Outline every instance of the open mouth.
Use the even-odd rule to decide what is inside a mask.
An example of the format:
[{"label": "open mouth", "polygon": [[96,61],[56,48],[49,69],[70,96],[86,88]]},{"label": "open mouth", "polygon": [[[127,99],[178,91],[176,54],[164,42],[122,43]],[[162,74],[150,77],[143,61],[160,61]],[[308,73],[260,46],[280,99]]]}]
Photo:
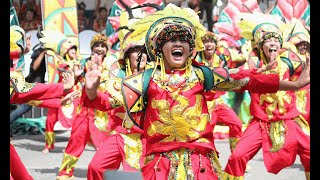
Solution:
[{"label": "open mouth", "polygon": [[272,53],[277,51],[277,49],[275,48],[270,48],[269,51],[269,53]]},{"label": "open mouth", "polygon": [[172,51],[172,55],[175,57],[182,57],[183,53],[184,52],[180,49],[175,49],[177,50]]}]

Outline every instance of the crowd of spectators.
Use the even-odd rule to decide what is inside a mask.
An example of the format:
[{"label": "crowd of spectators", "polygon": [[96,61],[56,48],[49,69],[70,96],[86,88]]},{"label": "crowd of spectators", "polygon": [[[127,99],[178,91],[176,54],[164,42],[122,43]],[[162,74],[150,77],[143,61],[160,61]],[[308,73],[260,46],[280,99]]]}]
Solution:
[{"label": "crowd of spectators", "polygon": [[[77,0],[77,4],[78,26],[79,32],[86,30],[93,30],[97,32],[103,32],[106,26],[106,22],[112,5],[114,0]],[[19,22],[21,27],[27,32],[31,30],[37,30],[42,24],[42,18],[40,0],[13,0],[14,7],[19,18]]]}]

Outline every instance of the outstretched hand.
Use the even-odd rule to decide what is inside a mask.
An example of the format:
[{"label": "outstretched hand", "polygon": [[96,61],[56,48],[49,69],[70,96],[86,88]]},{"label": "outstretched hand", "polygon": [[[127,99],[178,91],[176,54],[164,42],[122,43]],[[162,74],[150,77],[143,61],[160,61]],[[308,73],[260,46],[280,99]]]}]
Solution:
[{"label": "outstretched hand", "polygon": [[266,66],[258,69],[257,72],[258,73],[262,73],[266,71],[270,71],[274,66],[277,62],[278,61],[270,61]]},{"label": "outstretched hand", "polygon": [[63,79],[64,89],[65,91],[69,91],[74,85],[75,81],[73,72],[71,71],[66,70],[66,71],[62,73]]},{"label": "outstretched hand", "polygon": [[65,105],[71,104],[74,100],[80,96],[80,91],[74,91],[70,93],[65,96],[62,100],[61,104],[62,106]]},{"label": "outstretched hand", "polygon": [[80,64],[74,64],[73,70],[75,78],[76,80],[84,71],[84,67]]}]

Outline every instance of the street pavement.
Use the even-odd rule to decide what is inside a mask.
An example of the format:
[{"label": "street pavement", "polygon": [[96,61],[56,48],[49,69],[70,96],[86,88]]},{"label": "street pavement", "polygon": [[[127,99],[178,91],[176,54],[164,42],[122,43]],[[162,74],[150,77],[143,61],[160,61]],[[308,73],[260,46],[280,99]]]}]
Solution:
[{"label": "street pavement", "polygon": [[[35,180],[54,180],[61,164],[63,156],[63,152],[67,144],[71,131],[58,131],[56,135],[55,149],[48,154],[44,154],[41,152],[44,147],[44,135],[25,135],[13,136],[12,142],[29,173],[33,176]],[[245,174],[245,180],[304,180],[305,178],[303,167],[300,162],[299,155],[294,164],[290,167],[284,169],[276,175],[267,172],[263,163],[262,153],[260,150],[258,153],[249,163],[251,170]],[[86,180],[87,167],[95,152],[94,147],[86,146],[85,150],[77,162],[74,174],[76,180]],[[220,158],[219,159],[222,166],[224,168],[230,155],[229,145],[228,140],[215,140],[216,147],[220,154]]]}]

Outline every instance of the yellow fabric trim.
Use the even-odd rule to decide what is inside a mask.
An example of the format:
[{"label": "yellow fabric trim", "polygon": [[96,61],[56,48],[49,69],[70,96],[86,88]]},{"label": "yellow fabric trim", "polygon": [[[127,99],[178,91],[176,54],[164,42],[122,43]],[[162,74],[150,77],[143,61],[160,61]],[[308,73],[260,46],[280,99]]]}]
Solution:
[{"label": "yellow fabric trim", "polygon": [[76,163],[77,162],[79,158],[74,156],[72,156],[68,154],[64,153],[64,155],[61,167],[60,166],[59,172],[63,170],[64,168],[68,174],[74,167],[75,167]]},{"label": "yellow fabric trim", "polygon": [[235,148],[240,139],[240,138],[233,137],[229,137],[229,140],[230,148],[231,151],[232,153]]},{"label": "yellow fabric trim", "polygon": [[302,115],[298,115],[300,116],[294,118],[294,121],[300,126],[302,130],[306,135],[310,136],[310,128],[308,123],[304,118]]},{"label": "yellow fabric trim", "polygon": [[55,140],[55,133],[54,132],[50,132],[46,131],[45,134],[45,141],[47,145],[48,146],[52,146],[54,144]]},{"label": "yellow fabric trim", "polygon": [[140,164],[140,160],[142,156],[143,147],[141,139],[141,134],[122,134],[120,133],[121,136],[124,140],[124,149],[125,159],[128,164],[129,165],[134,168],[138,170],[141,170]]},{"label": "yellow fabric trim", "polygon": [[276,152],[280,150],[283,146],[285,142],[285,136],[287,129],[287,127],[285,125],[283,120],[279,120],[281,121],[271,122],[270,125],[270,130],[269,134],[272,144],[272,148],[269,150],[272,152]]},{"label": "yellow fabric trim", "polygon": [[306,180],[310,180],[310,172],[305,172]]},{"label": "yellow fabric trim", "polygon": [[229,174],[225,172],[223,172],[222,179],[225,180],[244,180],[244,177],[242,176],[234,176]]}]

